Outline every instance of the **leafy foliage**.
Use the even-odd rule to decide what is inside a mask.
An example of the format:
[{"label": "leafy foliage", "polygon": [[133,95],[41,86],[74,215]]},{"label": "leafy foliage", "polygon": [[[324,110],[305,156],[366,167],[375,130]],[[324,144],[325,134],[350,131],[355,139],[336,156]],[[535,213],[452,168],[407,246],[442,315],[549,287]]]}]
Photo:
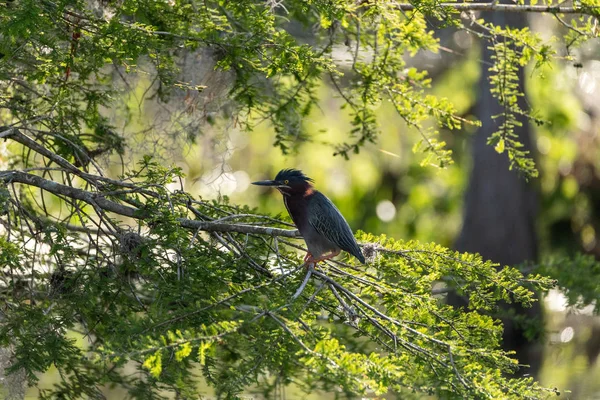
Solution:
[{"label": "leafy foliage", "polygon": [[554,277],[559,284],[559,286],[568,299],[568,306],[575,307],[582,307],[593,304],[596,312],[600,311],[600,305],[597,301],[598,297],[598,280],[597,278],[600,273],[600,263],[596,260],[594,256],[579,253],[574,256],[568,257],[551,257],[535,269],[544,275]]},{"label": "leafy foliage", "polygon": [[[232,77],[221,96],[232,99],[235,124],[248,131],[262,121],[270,121],[277,135],[275,143],[285,154],[307,139],[306,118],[318,103],[317,90],[326,78],[340,95],[353,123],[346,142],[337,144],[335,152],[345,157],[376,141],[380,130],[374,110],[388,100],[408,127],[423,137],[414,148],[425,153],[423,164],[449,165],[451,153],[437,136],[440,128],[455,130],[473,122],[458,115],[450,101],[430,95],[431,80],[425,72],[408,64],[407,59],[423,51],[440,51],[430,21],[471,32],[454,8],[427,1],[403,9],[397,2],[297,1],[155,1],[89,2],[81,0],[19,0],[0,3],[0,138],[9,142],[11,157],[0,172],[0,216],[6,238],[0,238],[0,294],[4,301],[0,324],[0,342],[13,351],[12,371],[25,371],[31,385],[53,365],[62,377],[54,387],[40,392],[42,398],[99,397],[102,386],[120,386],[133,398],[159,398],[167,394],[196,397],[199,376],[222,397],[235,397],[253,385],[268,395],[278,383],[295,383],[307,392],[341,387],[347,396],[415,391],[451,398],[538,398],[551,393],[530,379],[506,378],[517,366],[511,355],[499,349],[501,326],[485,312],[508,300],[530,305],[535,290],[547,290],[553,282],[538,275],[525,277],[514,268],[500,268],[476,255],[454,253],[442,247],[361,234],[365,251],[371,255],[368,269],[357,268],[351,261],[327,263],[304,273],[295,242],[286,222],[228,202],[197,199],[184,191],[182,170],[165,166],[149,156],[117,173],[103,170],[100,156],[124,156],[134,132],[147,139],[147,130],[134,131],[130,117],[141,102],[152,100],[164,107],[175,96],[185,96],[185,110],[171,116],[165,138],[184,131],[191,139],[215,119],[198,98],[203,90],[211,90],[211,77]],[[494,66],[494,94],[505,107],[502,129],[489,140],[500,150],[505,147],[514,167],[534,177],[534,165],[512,135],[519,109],[514,64],[545,63],[554,55],[532,32],[503,29],[478,21],[497,56]],[[216,73],[200,83],[188,78],[184,58],[200,54]],[[456,310],[443,304],[443,293],[453,287],[470,298],[471,310]],[[584,36],[594,34],[595,2],[581,7]],[[302,41],[291,33],[298,26],[311,33]],[[114,115],[121,107],[125,126],[120,132]],[[141,97],[135,105],[125,99],[129,95]],[[142,94],[138,82],[150,80]]]},{"label": "leafy foliage", "polygon": [[[25,204],[26,197],[10,197],[11,242],[2,241],[4,293],[8,308],[1,325],[0,341],[14,344],[15,369],[25,369],[32,384],[52,364],[61,372],[62,380],[54,389],[44,391],[44,397],[92,395],[107,383],[123,386],[133,398],[150,398],[167,391],[192,395],[197,392],[196,370],[220,394],[228,397],[240,394],[253,383],[268,390],[275,375],[287,382],[299,382],[305,391],[341,386],[348,394],[386,393],[412,389],[445,397],[537,398],[547,392],[529,379],[508,379],[501,375],[517,367],[509,354],[499,349],[501,325],[482,311],[494,309],[499,301],[534,302],[533,290],[546,290],[553,282],[539,276],[524,277],[514,268],[501,269],[475,255],[456,253],[437,245],[426,245],[363,234],[359,237],[370,260],[368,269],[356,268],[351,260],[329,263],[312,270],[312,278],[300,294],[294,294],[306,275],[294,243],[275,237],[266,229],[252,233],[230,231],[217,221],[228,219],[252,224],[266,217],[225,203],[209,203],[190,199],[184,192],[167,190],[166,186],[181,175],[146,158],[132,175],[138,188],[123,197],[111,186],[98,193],[113,202],[135,204],[140,211],[135,230],[125,230],[105,213],[96,228],[80,218],[76,226],[49,220],[40,207]],[[464,311],[447,306],[431,288],[442,279],[470,297],[472,310]],[[185,227],[189,217],[218,224],[207,233]],[[67,333],[74,330],[88,338],[86,348],[78,347]],[[67,201],[72,217],[84,212],[82,205]],[[133,366],[145,377],[143,392],[138,377],[125,372]],[[33,248],[24,244],[33,239],[41,245]],[[36,221],[37,229],[29,230],[28,221]]]},{"label": "leafy foliage", "polygon": [[[0,73],[4,95],[0,104],[10,120],[43,132],[53,132],[52,142],[62,156],[81,158],[80,163],[88,162],[87,157],[113,152],[123,153],[123,143],[103,111],[112,106],[120,91],[119,87],[109,84],[115,73],[130,87],[126,77],[151,75],[154,83],[144,95],[166,101],[174,93],[185,92],[188,109],[206,85],[188,82],[178,60],[187,53],[208,49],[216,70],[234,73],[228,95],[236,104],[237,122],[247,129],[264,120],[271,121],[277,133],[275,144],[286,153],[308,137],[303,120],[317,104],[316,90],[324,76],[328,76],[343,98],[353,120],[348,142],[337,145],[336,154],[348,157],[366,143],[375,142],[380,130],[373,112],[382,101],[391,101],[408,126],[421,132],[422,142],[414,148],[426,153],[424,163],[444,166],[452,161],[444,142],[436,139],[438,131],[428,120],[432,118],[440,128],[459,129],[462,125],[476,123],[459,117],[451,103],[427,94],[431,82],[426,73],[408,66],[405,56],[424,51],[439,52],[438,41],[426,18],[433,18],[443,25],[456,27],[490,41],[496,54],[494,93],[506,110],[501,128],[489,141],[499,150],[506,149],[512,166],[531,176],[535,175],[533,162],[512,134],[516,114],[528,113],[515,103],[520,94],[515,85],[515,68],[533,59],[538,66],[546,63],[554,56],[549,46],[528,30],[512,30],[491,25],[484,20],[471,21],[479,30],[466,26],[452,7],[441,8],[434,2],[422,2],[412,10],[403,10],[395,2],[357,3],[342,1],[281,3],[256,1],[183,1],[163,2],[129,0],[120,5],[104,4],[92,5],[80,0],[42,1],[20,0],[1,4]],[[596,34],[593,22],[596,4],[592,2],[581,8],[583,26],[578,26],[579,40]],[[299,42],[289,31],[296,28],[287,21],[311,27],[309,44]],[[198,122],[181,122],[170,128],[197,135]],[[214,116],[204,111],[200,119],[210,123]],[[339,52],[346,52],[348,60],[339,60]]]},{"label": "leafy foliage", "polygon": [[[499,35],[504,41],[493,41],[493,45],[489,49],[493,52],[492,59],[496,62],[489,68],[493,74],[491,78],[492,93],[498,100],[503,109],[503,113],[493,117],[502,119],[499,130],[491,135],[487,143],[493,145],[498,153],[507,152],[510,162],[510,169],[515,168],[529,177],[537,177],[538,173],[533,160],[529,155],[529,151],[522,149],[523,144],[518,141],[518,137],[514,132],[515,127],[522,126],[522,122],[516,118],[520,115],[525,115],[539,124],[544,122],[528,115],[519,104],[519,99],[525,95],[520,92],[518,70],[528,63],[534,53],[536,57],[537,66],[547,62],[551,52],[549,46],[539,46],[540,38],[526,36],[530,33],[527,28],[521,30],[493,27],[491,31],[494,39]],[[507,36],[515,41],[507,43]]]}]

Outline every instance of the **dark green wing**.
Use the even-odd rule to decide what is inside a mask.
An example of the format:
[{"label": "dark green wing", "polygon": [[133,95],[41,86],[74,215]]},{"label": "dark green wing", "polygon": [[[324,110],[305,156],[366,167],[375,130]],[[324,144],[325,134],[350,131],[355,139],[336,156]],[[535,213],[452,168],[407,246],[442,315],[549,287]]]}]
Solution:
[{"label": "dark green wing", "polygon": [[330,200],[320,192],[316,191],[309,201],[308,208],[309,224],[320,234],[344,250],[356,257],[360,262],[364,264],[365,260],[359,247],[348,224],[340,212]]}]

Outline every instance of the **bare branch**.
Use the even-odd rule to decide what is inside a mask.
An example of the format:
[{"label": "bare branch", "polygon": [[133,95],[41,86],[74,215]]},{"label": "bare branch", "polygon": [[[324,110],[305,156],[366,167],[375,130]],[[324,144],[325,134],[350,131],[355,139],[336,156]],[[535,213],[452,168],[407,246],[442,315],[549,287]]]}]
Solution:
[{"label": "bare branch", "polygon": [[305,288],[313,271],[314,267],[314,263],[310,263],[308,266],[308,271],[301,285],[292,297],[292,299],[296,299],[297,298],[301,295]]},{"label": "bare branch", "polygon": [[49,150],[24,134],[15,128],[4,129],[0,127],[0,138],[7,137],[48,158],[69,172],[82,177],[85,173],[59,155]]},{"label": "bare branch", "polygon": [[[438,7],[450,8],[459,12],[468,11],[491,11],[514,12],[523,12],[563,14],[593,14],[600,11],[600,6],[560,6],[538,5],[503,4],[497,4],[493,2],[491,3],[439,3]],[[396,6],[399,10],[406,11],[411,11],[419,9],[415,5],[407,3],[397,3]]]},{"label": "bare branch", "polygon": [[[97,193],[84,190],[65,185],[30,174],[19,171],[0,171],[0,181],[7,183],[16,182],[40,188],[56,195],[60,195],[65,196],[82,201],[105,211],[112,212],[119,215],[136,219],[143,219],[148,217],[141,210],[120,204],[116,202],[106,199],[101,192]],[[302,237],[297,230],[237,224],[218,223],[180,218],[178,220],[182,227],[210,232],[232,232],[252,234],[259,234],[271,236],[282,236],[292,238]]]}]

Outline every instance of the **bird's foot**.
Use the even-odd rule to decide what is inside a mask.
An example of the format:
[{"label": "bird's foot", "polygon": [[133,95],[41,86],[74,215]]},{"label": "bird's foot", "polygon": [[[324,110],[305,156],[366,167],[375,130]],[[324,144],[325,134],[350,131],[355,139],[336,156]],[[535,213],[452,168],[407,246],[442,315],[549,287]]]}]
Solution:
[{"label": "bird's foot", "polygon": [[307,254],[304,259],[306,265],[312,264],[316,265],[317,262],[328,260],[340,254],[341,250],[337,250],[326,254],[324,254],[316,258],[311,255],[313,254],[307,253]]},{"label": "bird's foot", "polygon": [[309,260],[313,258],[312,254],[309,252],[308,251],[304,258],[304,262],[306,263],[310,261]]},{"label": "bird's foot", "polygon": [[304,265],[308,270],[312,264],[313,268],[316,264],[312,255],[310,252],[307,252],[307,253],[304,258]]}]

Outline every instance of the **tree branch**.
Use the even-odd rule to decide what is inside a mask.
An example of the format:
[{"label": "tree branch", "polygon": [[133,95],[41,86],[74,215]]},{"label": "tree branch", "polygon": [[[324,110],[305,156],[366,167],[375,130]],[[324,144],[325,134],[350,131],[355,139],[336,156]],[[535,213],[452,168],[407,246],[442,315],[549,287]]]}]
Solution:
[{"label": "tree branch", "polygon": [[[0,171],[0,182],[9,183],[15,182],[37,187],[56,195],[64,196],[81,201],[103,210],[127,217],[142,220],[148,217],[143,211],[132,207],[128,206],[106,199],[102,193],[97,193],[84,190],[65,185],[39,177],[39,176],[19,171]],[[298,230],[286,229],[239,224],[229,224],[179,218],[178,220],[181,226],[186,228],[211,232],[233,232],[251,234],[259,234],[271,236],[280,236],[292,238],[302,237]]]},{"label": "tree branch", "polygon": [[[600,6],[560,6],[538,5],[501,4],[489,3],[439,3],[438,7],[450,8],[459,12],[466,11],[491,11],[514,12],[528,12],[541,13],[564,14],[595,14],[600,12]],[[419,10],[417,6],[407,3],[397,3],[396,6],[399,10],[406,11]]]},{"label": "tree branch", "polygon": [[9,138],[38,153],[46,157],[68,171],[76,175],[81,176],[85,175],[85,173],[59,155],[51,151],[38,143],[24,134],[20,132],[20,130],[16,128],[12,128],[0,127],[0,138]]},{"label": "tree branch", "polygon": [[278,228],[257,226],[251,225],[235,224],[219,223],[186,219],[180,218],[178,220],[183,228],[187,228],[196,229],[209,232],[231,232],[251,234],[258,234],[272,236],[278,236],[294,238],[299,238],[301,235],[298,230],[291,230]]}]

